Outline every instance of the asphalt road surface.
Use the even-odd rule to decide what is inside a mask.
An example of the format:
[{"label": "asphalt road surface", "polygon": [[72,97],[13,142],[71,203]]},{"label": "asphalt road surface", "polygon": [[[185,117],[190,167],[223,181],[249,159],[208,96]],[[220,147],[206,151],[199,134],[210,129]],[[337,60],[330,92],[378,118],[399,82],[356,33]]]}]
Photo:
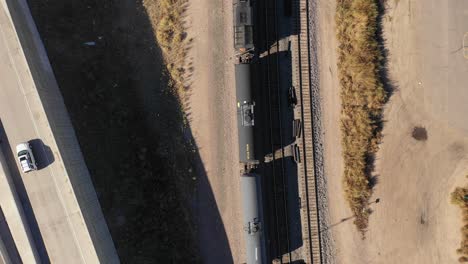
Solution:
[{"label": "asphalt road surface", "polygon": [[36,225],[40,233],[32,227],[37,245],[43,243],[43,248],[39,250],[45,262],[60,263],[79,263],[90,262],[97,263],[98,260],[70,183],[62,162],[46,116],[20,44],[3,1],[0,6],[0,120],[4,129],[2,137],[4,141],[2,147],[5,152],[5,143],[11,149],[11,153],[6,154],[10,156],[15,155],[15,146],[20,142],[32,141],[33,150],[40,170],[25,174],[21,172],[17,160],[10,168],[17,183],[24,184],[24,188],[17,188],[23,203],[30,204],[33,212],[27,212],[28,222],[32,225]]}]

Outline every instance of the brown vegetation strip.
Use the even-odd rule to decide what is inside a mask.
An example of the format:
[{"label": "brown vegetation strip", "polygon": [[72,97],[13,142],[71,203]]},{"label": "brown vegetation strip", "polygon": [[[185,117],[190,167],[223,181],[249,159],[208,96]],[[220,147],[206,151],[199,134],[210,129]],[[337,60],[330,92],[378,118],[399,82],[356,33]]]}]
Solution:
[{"label": "brown vegetation strip", "polygon": [[186,7],[186,0],[143,0],[143,4],[149,15],[158,43],[162,49],[167,68],[171,78],[171,84],[180,98],[184,95],[184,91],[183,74],[185,73],[184,64],[187,53],[186,50],[185,30],[183,24],[182,18]]},{"label": "brown vegetation strip", "polygon": [[459,249],[457,249],[457,253],[461,255],[458,262],[468,262],[468,198],[468,186],[462,187],[464,188],[459,187],[455,189],[451,195],[451,199],[452,203],[458,206],[462,209],[463,227],[461,228],[462,238]]},{"label": "brown vegetation strip", "polygon": [[339,56],[338,65],[341,88],[342,111],[341,120],[342,139],[344,163],[344,184],[345,196],[355,217],[354,223],[363,234],[368,225],[369,210],[368,203],[371,193],[370,175],[372,164],[372,158],[376,153],[380,139],[379,125],[383,107],[387,96],[379,75],[382,57],[377,38],[378,4],[373,0],[342,0],[337,3],[336,15],[337,37],[339,42],[338,51]]}]

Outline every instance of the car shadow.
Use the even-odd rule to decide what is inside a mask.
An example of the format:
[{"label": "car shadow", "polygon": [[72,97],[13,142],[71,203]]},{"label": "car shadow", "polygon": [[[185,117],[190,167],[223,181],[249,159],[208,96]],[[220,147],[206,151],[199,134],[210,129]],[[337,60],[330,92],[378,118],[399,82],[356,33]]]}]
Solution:
[{"label": "car shadow", "polygon": [[52,164],[55,160],[53,153],[50,147],[44,143],[41,139],[33,139],[28,142],[31,146],[37,165],[37,169],[39,170],[47,167]]}]

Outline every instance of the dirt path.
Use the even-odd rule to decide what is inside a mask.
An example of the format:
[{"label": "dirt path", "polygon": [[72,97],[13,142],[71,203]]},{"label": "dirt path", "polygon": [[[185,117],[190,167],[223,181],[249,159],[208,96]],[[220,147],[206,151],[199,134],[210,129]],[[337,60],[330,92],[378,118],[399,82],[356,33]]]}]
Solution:
[{"label": "dirt path", "polygon": [[[374,203],[370,206],[374,211],[370,218],[370,224],[365,241],[361,241],[352,223],[352,219],[346,220],[351,215],[343,200],[341,184],[341,161],[337,131],[339,114],[337,107],[338,92],[334,86],[324,95],[325,149],[325,164],[329,182],[331,222],[337,224],[331,228],[336,242],[337,254],[337,263],[456,263],[455,251],[459,242],[459,212],[457,208],[449,204],[449,195],[455,186],[460,185],[468,169],[468,132],[467,103],[468,93],[466,89],[468,62],[463,56],[462,41],[467,19],[468,4],[463,1],[429,1],[430,3],[406,0],[396,1],[386,1],[389,5],[384,21],[384,35],[389,53],[389,76],[396,88],[386,108],[383,143],[378,154],[375,173],[377,180],[373,200],[379,199],[379,203]],[[332,65],[329,73],[335,73]]]},{"label": "dirt path", "polygon": [[[200,151],[201,160],[207,177],[207,181],[200,181],[195,205],[198,217],[199,244],[204,263],[241,263],[244,258],[242,225],[241,221],[240,184],[238,161],[236,118],[234,80],[233,76],[234,70],[232,57],[232,0],[219,1],[199,0],[190,2],[187,12],[187,24],[188,38],[194,38],[189,53],[188,67],[193,67],[193,71],[188,79],[191,86],[190,96],[187,102],[190,125],[197,145]],[[226,241],[220,241],[216,239],[224,231]],[[206,189],[212,189],[213,197],[207,195]],[[215,216],[218,209],[220,217]]]},{"label": "dirt path", "polygon": [[[329,211],[329,224],[333,226],[337,221],[335,216],[338,205],[342,211],[345,205],[341,191],[342,164],[339,123],[340,113],[340,108],[339,85],[337,75],[337,66],[336,62],[337,56],[335,50],[329,47],[336,47],[335,26],[334,28],[335,1],[317,0],[317,7],[316,20],[318,21],[317,30],[318,41],[317,42],[317,52],[320,93],[321,97],[323,140],[323,154],[324,174],[327,182]],[[334,263],[334,253],[333,228],[330,228],[322,232],[329,235],[332,239],[327,246],[329,246],[327,259],[328,263]]]}]

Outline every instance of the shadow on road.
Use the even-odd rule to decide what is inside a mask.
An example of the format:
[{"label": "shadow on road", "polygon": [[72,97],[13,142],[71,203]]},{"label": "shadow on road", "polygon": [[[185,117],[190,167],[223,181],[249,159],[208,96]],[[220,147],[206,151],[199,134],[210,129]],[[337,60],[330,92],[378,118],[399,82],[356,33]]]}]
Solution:
[{"label": "shadow on road", "polygon": [[19,255],[19,253],[13,238],[11,234],[10,227],[9,227],[4,215],[3,210],[0,206],[0,238],[5,246],[8,256],[8,257],[12,262],[13,263],[21,263],[21,259]]},{"label": "shadow on road", "polygon": [[[26,218],[28,224],[32,234],[37,249],[42,262],[43,263],[50,263],[50,261],[35,215],[31,205],[29,197],[26,190],[22,179],[22,175],[18,168],[16,156],[13,151],[16,145],[11,145],[11,144],[5,131],[2,121],[0,119],[0,151],[3,151],[14,185],[15,188],[21,202]],[[23,177],[31,176],[35,176],[31,174],[32,175],[26,175]]]}]

